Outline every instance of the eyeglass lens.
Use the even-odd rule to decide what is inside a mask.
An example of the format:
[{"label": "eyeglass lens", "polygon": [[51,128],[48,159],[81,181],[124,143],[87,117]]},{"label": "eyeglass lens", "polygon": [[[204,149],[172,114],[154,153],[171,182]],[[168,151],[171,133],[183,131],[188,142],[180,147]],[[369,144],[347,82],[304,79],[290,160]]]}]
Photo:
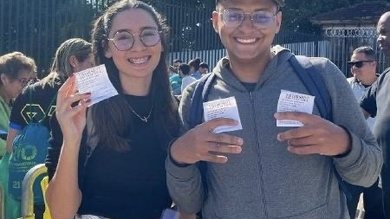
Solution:
[{"label": "eyeglass lens", "polygon": [[29,84],[32,80],[33,79],[19,78],[17,79],[19,83],[23,86],[25,86]]},{"label": "eyeglass lens", "polygon": [[366,62],[374,62],[370,60],[365,61],[361,60],[363,61],[352,61],[347,63],[352,67],[355,66],[357,68],[361,68],[364,64]]},{"label": "eyeglass lens", "polygon": [[247,14],[248,16],[249,14],[250,19],[255,26],[259,28],[265,28],[269,27],[272,23],[276,14],[273,13],[268,11],[257,11],[250,13],[245,13],[244,11],[235,9],[224,9],[222,13],[222,19],[226,25],[232,27],[236,27],[240,25],[245,19]]},{"label": "eyeglass lens", "polygon": [[[116,32],[113,38],[108,40],[112,40],[117,49],[122,51],[131,49],[133,47],[135,40],[134,34],[131,33],[125,30],[120,31]],[[144,29],[138,36],[142,44],[146,47],[150,47],[154,46],[161,40],[159,31],[156,29]]]}]

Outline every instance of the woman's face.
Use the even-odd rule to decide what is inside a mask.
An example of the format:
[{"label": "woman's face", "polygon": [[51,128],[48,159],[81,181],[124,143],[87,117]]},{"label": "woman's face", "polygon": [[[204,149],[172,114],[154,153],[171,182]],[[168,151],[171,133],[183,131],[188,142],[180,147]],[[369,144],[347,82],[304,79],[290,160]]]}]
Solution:
[{"label": "woman's face", "polygon": [[33,74],[30,72],[26,70],[22,70],[18,72],[18,76],[15,80],[9,77],[4,74],[1,75],[2,85],[3,83],[3,89],[4,93],[3,96],[9,99],[12,99],[17,97],[33,78]]},{"label": "woman's face", "polygon": [[156,68],[160,60],[161,53],[163,50],[161,43],[160,33],[157,25],[152,16],[146,11],[142,9],[129,9],[115,15],[108,37],[109,41],[105,56],[112,59],[119,71],[119,76],[123,85],[123,80],[146,80],[150,83],[154,69]]},{"label": "woman's face", "polygon": [[73,71],[73,72],[77,72],[90,68],[94,66],[94,62],[93,55],[92,53],[83,61],[79,62],[75,56],[74,58],[74,62],[71,63],[71,64]]}]

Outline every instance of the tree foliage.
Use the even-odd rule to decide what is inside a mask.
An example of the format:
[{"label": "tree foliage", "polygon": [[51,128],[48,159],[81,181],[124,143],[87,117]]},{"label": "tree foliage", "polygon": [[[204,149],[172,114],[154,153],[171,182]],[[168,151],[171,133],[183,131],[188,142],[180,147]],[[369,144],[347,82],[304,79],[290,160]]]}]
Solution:
[{"label": "tree foliage", "polygon": [[[57,46],[66,39],[73,37],[80,37],[89,40],[92,21],[109,5],[117,0],[4,0],[0,0],[0,50],[0,54],[14,50],[18,50],[35,57],[41,69],[46,69]],[[211,13],[215,6],[214,0],[143,0],[155,6],[165,15],[171,30],[170,44],[172,51],[198,50],[218,48],[220,44],[214,32],[210,21]],[[286,6],[283,10],[283,32],[304,33],[319,33],[319,28],[310,24],[310,18],[321,13],[330,11],[365,1],[363,0],[286,0]]]}]

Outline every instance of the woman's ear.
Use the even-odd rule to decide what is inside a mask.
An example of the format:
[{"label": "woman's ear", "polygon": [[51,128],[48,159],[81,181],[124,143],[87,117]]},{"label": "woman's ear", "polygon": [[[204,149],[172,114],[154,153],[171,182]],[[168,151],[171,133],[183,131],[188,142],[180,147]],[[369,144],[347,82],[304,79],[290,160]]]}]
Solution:
[{"label": "woman's ear", "polygon": [[69,64],[74,68],[77,67],[79,63],[77,59],[73,54],[71,57],[70,55],[68,62],[69,60]]},{"label": "woman's ear", "polygon": [[1,81],[2,84],[5,85],[9,82],[9,81],[8,77],[4,74],[2,73],[0,77]]},{"label": "woman's ear", "polygon": [[112,58],[112,54],[109,48],[108,43],[109,42],[105,43],[103,40],[101,43],[102,49],[103,47],[105,57],[109,59],[110,58]]}]

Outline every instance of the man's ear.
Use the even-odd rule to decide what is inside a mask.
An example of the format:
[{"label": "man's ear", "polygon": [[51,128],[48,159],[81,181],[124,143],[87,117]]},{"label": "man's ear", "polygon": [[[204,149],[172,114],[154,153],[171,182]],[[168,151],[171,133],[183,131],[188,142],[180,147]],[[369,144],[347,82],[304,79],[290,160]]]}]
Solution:
[{"label": "man's ear", "polygon": [[279,33],[281,27],[282,19],[282,11],[280,11],[276,14],[275,19],[275,20],[277,27],[275,33],[275,34]]},{"label": "man's ear", "polygon": [[215,32],[219,33],[218,25],[220,21],[220,17],[218,12],[217,11],[213,11],[212,14],[212,18],[211,18],[214,30],[215,30]]}]

